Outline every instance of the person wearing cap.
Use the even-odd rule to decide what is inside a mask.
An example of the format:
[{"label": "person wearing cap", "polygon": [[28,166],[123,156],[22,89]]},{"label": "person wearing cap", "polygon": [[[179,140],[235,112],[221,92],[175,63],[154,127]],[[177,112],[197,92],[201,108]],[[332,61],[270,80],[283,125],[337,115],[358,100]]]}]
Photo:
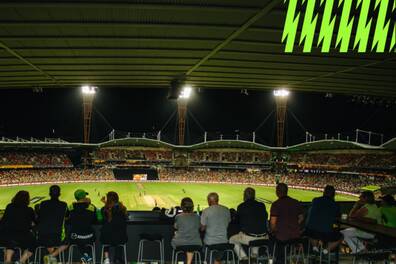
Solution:
[{"label": "person wearing cap", "polygon": [[382,197],[381,196],[382,203],[380,209],[382,217],[383,223],[384,225],[389,227],[396,228],[396,202],[393,196],[391,195],[386,195]]},{"label": "person wearing cap", "polygon": [[68,246],[65,235],[65,219],[68,212],[68,208],[66,203],[59,200],[61,190],[58,185],[52,185],[49,190],[50,199],[42,202],[35,208],[36,210],[38,226],[37,225],[38,239],[38,244],[47,248],[49,253],[49,254],[44,257],[44,262],[52,264],[53,263],[57,263],[56,257],[62,252],[66,250]]},{"label": "person wearing cap", "polygon": [[86,246],[95,242],[95,232],[92,226],[97,222],[96,215],[96,207],[92,205],[90,200],[87,196],[88,194],[84,189],[79,189],[74,192],[75,202],[69,206],[69,215],[68,222],[70,226],[68,237],[69,243],[77,245],[80,253],[82,255],[81,260],[84,263],[92,263],[92,256],[90,256],[90,249]]}]

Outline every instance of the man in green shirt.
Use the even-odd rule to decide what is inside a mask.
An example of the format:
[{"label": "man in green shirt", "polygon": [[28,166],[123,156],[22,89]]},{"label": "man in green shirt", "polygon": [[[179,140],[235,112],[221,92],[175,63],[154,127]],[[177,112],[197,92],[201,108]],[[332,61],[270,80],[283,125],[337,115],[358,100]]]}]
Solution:
[{"label": "man in green shirt", "polygon": [[394,197],[390,195],[386,195],[382,197],[381,196],[382,202],[380,209],[384,225],[389,227],[396,228],[396,203]]}]

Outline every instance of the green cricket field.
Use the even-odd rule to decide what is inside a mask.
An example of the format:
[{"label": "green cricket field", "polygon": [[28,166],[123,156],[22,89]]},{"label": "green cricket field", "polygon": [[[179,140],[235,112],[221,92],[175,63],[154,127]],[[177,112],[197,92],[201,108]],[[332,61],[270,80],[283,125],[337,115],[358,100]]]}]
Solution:
[{"label": "green cricket field", "polygon": [[[243,196],[243,191],[249,185],[232,184],[198,183],[144,182],[97,182],[93,183],[71,183],[59,184],[61,187],[61,200],[71,203],[74,201],[74,191],[77,189],[83,189],[87,191],[93,204],[98,207],[104,206],[99,200],[108,192],[113,190],[119,194],[120,199],[129,210],[150,210],[155,206],[168,208],[180,205],[181,198],[189,197],[193,199],[195,206],[199,205],[201,209],[207,207],[206,197],[209,192],[218,192],[220,199],[220,203],[230,208],[236,208],[238,204],[242,202]],[[48,190],[51,184],[44,184],[42,185],[23,185],[7,187],[0,187],[0,208],[4,209],[11,200],[18,190],[27,190],[30,194],[31,202],[31,206],[45,199],[48,199]],[[268,207],[271,202],[276,200],[275,189],[271,187],[250,185],[256,189],[256,195],[257,199],[266,203]],[[311,201],[315,197],[321,196],[320,192],[296,189],[289,189],[289,196],[303,202]],[[336,195],[336,201],[355,201],[356,197],[345,195]]]}]

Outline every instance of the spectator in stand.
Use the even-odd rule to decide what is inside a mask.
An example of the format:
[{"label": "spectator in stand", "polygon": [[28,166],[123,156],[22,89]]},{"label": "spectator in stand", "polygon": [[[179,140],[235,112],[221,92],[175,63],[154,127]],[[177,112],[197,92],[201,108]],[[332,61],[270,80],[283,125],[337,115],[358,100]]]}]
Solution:
[{"label": "spectator in stand", "polygon": [[[313,245],[313,251],[319,252],[318,245],[319,247],[319,241],[322,241],[326,243],[329,243],[328,248],[331,251],[337,248],[337,246],[342,242],[342,236],[340,232],[334,230],[333,226],[340,217],[340,209],[339,205],[335,201],[335,190],[333,186],[327,185],[324,189],[323,196],[313,199],[311,207],[308,214],[306,226],[306,233],[311,239],[311,245]],[[323,251],[324,255],[329,253],[327,249],[324,249]]]},{"label": "spectator in stand", "polygon": [[[360,195],[359,199],[349,213],[349,217],[358,221],[369,223],[378,224],[382,224],[382,217],[380,209],[376,206],[373,192],[369,191],[365,191]],[[351,249],[352,253],[357,253],[365,249],[365,245],[361,239],[372,239],[376,236],[374,234],[368,233],[355,228],[348,228],[340,232],[344,235],[344,240],[348,245]]]},{"label": "spectator in stand", "polygon": [[111,247],[115,248],[114,261],[110,261],[109,247],[105,247],[104,260],[104,264],[117,263],[122,263],[123,259],[121,252],[118,251],[122,249],[117,245],[125,244],[128,240],[127,233],[127,210],[123,203],[119,201],[119,197],[117,193],[112,191],[107,193],[106,197],[102,197],[101,201],[106,205],[101,210],[103,217],[103,224],[101,229],[101,233],[100,240],[102,244],[110,245]]},{"label": "spectator in stand", "polygon": [[382,197],[381,196],[382,204],[380,208],[380,209],[384,225],[389,227],[396,228],[396,203],[394,197],[391,195],[386,195]]},{"label": "spectator in stand", "polygon": [[[192,199],[188,197],[181,199],[181,208],[183,212],[180,214],[176,215],[175,220],[174,227],[176,231],[173,238],[171,242],[173,248],[184,246],[192,246],[194,245],[201,246],[202,244],[199,231],[200,227],[200,217],[194,213],[194,205]],[[193,252],[186,252],[186,260],[187,264],[191,264],[193,257]]]},{"label": "spectator in stand", "polygon": [[0,245],[6,248],[5,253],[5,263],[11,263],[15,250],[18,247],[22,249],[22,255],[18,262],[24,264],[32,255],[36,246],[36,239],[32,232],[32,228],[35,221],[35,214],[32,208],[29,207],[30,199],[29,193],[26,191],[19,191],[12,200],[10,204],[7,205],[4,215],[0,222]]},{"label": "spectator in stand", "polygon": [[[244,190],[244,194],[243,196],[244,202],[239,205],[237,209],[237,221],[239,225],[241,231],[235,235],[230,238],[230,243],[234,244],[234,250],[241,261],[247,260],[247,255],[241,245],[248,245],[250,241],[253,241],[259,239],[268,239],[268,232],[267,227],[268,215],[266,209],[265,204],[255,200],[255,189],[249,187]],[[254,257],[258,255],[258,248],[253,248],[253,253]]]},{"label": "spectator in stand", "polygon": [[[204,244],[209,246],[211,245],[228,243],[227,233],[227,229],[228,225],[231,220],[230,212],[228,208],[222,205],[219,205],[219,198],[218,194],[213,192],[208,194],[207,199],[209,207],[205,208],[202,212],[201,219],[201,230],[205,232],[204,240]],[[215,263],[220,264],[223,254],[222,250],[215,253]]]},{"label": "spectator in stand", "polygon": [[57,257],[59,254],[67,249],[67,242],[65,239],[65,218],[68,212],[67,204],[59,199],[61,192],[61,188],[57,185],[52,185],[49,190],[50,200],[47,200],[40,203],[36,208],[37,219],[38,225],[37,231],[38,235],[38,245],[45,246],[48,250],[49,254],[44,257],[44,262],[47,264],[58,264]]},{"label": "spectator in stand", "polygon": [[77,245],[80,252],[82,256],[80,260],[84,263],[92,263],[92,256],[88,255],[91,253],[87,245],[95,242],[95,232],[93,228],[93,224],[97,223],[96,214],[96,207],[91,204],[91,200],[87,196],[88,194],[85,190],[77,189],[74,194],[76,201],[69,208],[69,219],[68,219],[70,226],[69,238],[69,243]]},{"label": "spectator in stand", "polygon": [[300,238],[301,234],[301,225],[304,219],[303,214],[304,214],[302,206],[298,201],[288,196],[288,186],[283,183],[279,183],[276,187],[276,194],[278,198],[271,206],[270,217],[270,225],[272,234],[274,237],[277,245],[276,247],[275,258],[277,259],[277,263],[282,263],[284,258],[284,243],[288,241]]}]

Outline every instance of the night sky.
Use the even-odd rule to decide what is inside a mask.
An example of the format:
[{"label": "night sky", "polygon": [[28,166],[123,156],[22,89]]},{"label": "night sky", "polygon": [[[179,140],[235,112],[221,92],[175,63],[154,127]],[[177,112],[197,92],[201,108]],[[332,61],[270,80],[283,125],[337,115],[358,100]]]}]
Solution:
[{"label": "night sky", "polygon": [[[187,144],[197,143],[203,140],[204,131],[208,131],[208,139],[218,138],[222,133],[224,138],[234,138],[237,132],[241,139],[251,140],[251,133],[256,130],[257,142],[274,146],[275,132],[275,105],[272,92],[248,91],[250,95],[244,95],[238,90],[196,90],[188,105],[186,137]],[[351,96],[338,95],[328,96],[322,93],[317,94],[298,92],[292,92],[288,105],[286,125],[286,144],[291,145],[303,142],[305,138],[305,131],[308,130],[319,138],[323,138],[325,133],[336,137],[339,132],[344,136],[354,137],[355,128],[384,133],[386,140],[396,136],[396,106],[387,107],[383,104],[366,104],[354,102]],[[74,142],[82,141],[83,122],[82,117],[82,96],[78,87],[73,89],[44,89],[42,93],[37,93],[30,90],[0,90],[0,136],[13,138],[17,136],[25,138],[35,137],[41,139],[45,137],[59,138]],[[172,143],[176,142],[176,116],[170,118],[176,110],[176,102],[167,99],[168,89],[149,89],[103,88],[98,90],[94,101],[93,122],[91,138],[92,143],[108,140],[108,135],[112,129],[116,129],[116,137],[130,132],[134,135],[146,132],[150,135],[162,129],[162,139]],[[267,116],[268,120],[259,126]],[[367,139],[362,137],[362,141]]]}]

